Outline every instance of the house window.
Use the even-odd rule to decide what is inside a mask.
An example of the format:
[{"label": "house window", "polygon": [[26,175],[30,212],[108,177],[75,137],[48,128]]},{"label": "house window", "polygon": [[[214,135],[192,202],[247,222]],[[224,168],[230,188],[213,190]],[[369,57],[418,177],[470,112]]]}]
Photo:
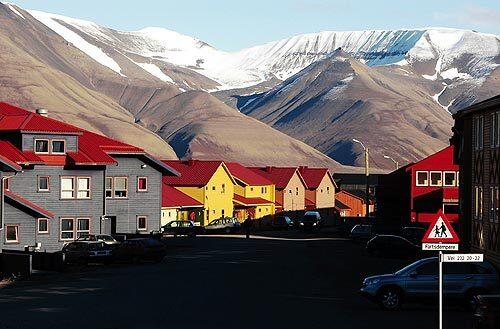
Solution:
[{"label": "house window", "polygon": [[428,172],[426,171],[417,171],[416,174],[416,186],[428,186]]},{"label": "house window", "polygon": [[63,140],[51,140],[51,153],[54,154],[65,154],[65,141]]},{"label": "house window", "polygon": [[222,184],[221,186],[222,192],[220,193],[225,193],[225,184]]},{"label": "house window", "polygon": [[225,211],[223,208],[221,211],[221,217],[224,218],[225,216],[224,217],[225,213]]},{"label": "house window", "polygon": [[126,177],[114,177],[114,197],[117,198],[127,198],[128,192],[128,178]]},{"label": "house window", "polygon": [[38,192],[48,192],[49,190],[49,177],[47,176],[38,176]]},{"label": "house window", "polygon": [[39,218],[38,221],[37,226],[37,230],[39,234],[45,234],[49,233],[48,223],[48,219],[44,218]]},{"label": "house window", "polygon": [[443,204],[443,213],[448,214],[458,214],[459,212],[459,205],[455,203],[450,203],[446,204]]},{"label": "house window", "polygon": [[445,171],[444,174],[444,186],[451,187],[456,186],[456,172],[452,171],[451,172]]},{"label": "house window", "polygon": [[494,222],[498,222],[499,218],[499,207],[500,201],[499,203],[500,195],[500,188],[498,187],[491,187],[490,190],[490,221]]},{"label": "house window", "polygon": [[475,219],[481,219],[482,217],[483,196],[483,192],[482,187],[478,186],[474,186],[474,196],[473,211]]},{"label": "house window", "polygon": [[49,152],[49,140],[47,139],[36,139],[35,142],[35,153],[42,154],[48,154]]},{"label": "house window", "polygon": [[216,189],[216,187],[214,186],[212,186],[212,190],[215,191]]},{"label": "house window", "polygon": [[475,141],[474,142],[474,146],[476,150],[480,150],[483,149],[483,138],[484,120],[482,116],[479,116],[474,118],[473,124]]},{"label": "house window", "polygon": [[137,216],[137,230],[142,231],[148,230],[147,229],[147,217],[145,216]]},{"label": "house window", "polygon": [[252,187],[250,187],[250,191],[253,191],[255,189]]},{"label": "house window", "polygon": [[106,177],[105,182],[105,197],[108,198],[112,198],[113,192],[113,178],[111,177]]},{"label": "house window", "polygon": [[61,199],[73,199],[75,196],[75,178],[73,177],[61,177]]},{"label": "house window", "polygon": [[141,192],[147,192],[148,190],[148,184],[147,177],[138,177],[137,183],[138,187],[138,191]]},{"label": "house window", "polygon": [[299,189],[300,188],[296,187],[296,194],[298,197],[299,193]]},{"label": "house window", "polygon": [[63,240],[73,240],[74,238],[74,219],[72,218],[61,218],[60,235],[60,239]]},{"label": "house window", "polygon": [[5,190],[9,191],[10,189],[10,178],[7,178],[3,180],[4,184],[4,190]]},{"label": "house window", "polygon": [[6,243],[15,243],[19,242],[18,236],[19,230],[19,226],[17,225],[6,225],[6,232],[5,239]]},{"label": "house window", "polygon": [[327,194],[330,194],[330,190],[328,185],[326,188]]},{"label": "house window", "polygon": [[82,236],[89,235],[90,233],[90,219],[88,218],[78,218],[77,221],[77,235],[76,233],[77,238],[81,237]]},{"label": "house window", "polygon": [[496,148],[500,146],[500,112],[496,112],[491,114],[491,119],[492,121],[490,135],[490,148]]},{"label": "house window", "polygon": [[442,172],[438,171],[431,171],[430,174],[430,186],[442,186]]}]

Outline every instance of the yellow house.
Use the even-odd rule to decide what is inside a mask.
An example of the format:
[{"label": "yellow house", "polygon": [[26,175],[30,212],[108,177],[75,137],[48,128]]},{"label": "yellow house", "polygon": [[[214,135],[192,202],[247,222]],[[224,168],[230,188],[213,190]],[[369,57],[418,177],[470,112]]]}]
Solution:
[{"label": "yellow house", "polygon": [[182,175],[179,177],[163,176],[163,183],[173,187],[199,202],[203,204],[203,213],[199,219],[201,225],[206,225],[213,220],[225,217],[231,217],[233,214],[233,198],[235,181],[223,161],[214,161],[192,160],[183,161],[177,160],[164,160],[163,162],[178,171]]},{"label": "yellow house", "polygon": [[271,215],[275,213],[275,191],[274,184],[270,181],[238,163],[233,162],[225,164],[236,182],[234,189],[234,197],[233,201],[234,205],[234,216],[241,221],[245,220],[248,217],[255,219]]},{"label": "yellow house", "polygon": [[190,220],[194,222],[198,225],[201,225],[204,213],[203,208],[203,204],[186,194],[175,188],[164,183],[162,183],[162,197],[161,220],[161,227],[172,221],[177,220]]}]

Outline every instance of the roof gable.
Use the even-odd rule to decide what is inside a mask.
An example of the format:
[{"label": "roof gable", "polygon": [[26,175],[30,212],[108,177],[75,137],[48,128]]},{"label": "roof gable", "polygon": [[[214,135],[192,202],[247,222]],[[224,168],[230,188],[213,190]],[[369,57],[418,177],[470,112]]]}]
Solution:
[{"label": "roof gable", "polygon": [[195,199],[173,187],[163,183],[162,186],[162,207],[170,207],[168,208],[177,207],[181,208],[184,207],[201,207],[204,205]]},{"label": "roof gable", "polygon": [[336,188],[336,184],[327,168],[312,168],[303,166],[299,167],[299,171],[303,178],[309,190],[310,189],[317,189],[323,180],[326,175]]},{"label": "roof gable", "polygon": [[249,169],[271,181],[277,189],[283,189],[287,186],[294,175],[297,174],[304,185],[307,189],[307,185],[297,168],[293,167],[273,167],[267,166],[269,167],[250,167]]},{"label": "roof gable", "polygon": [[232,176],[246,185],[262,186],[263,185],[273,185],[273,182],[264,177],[251,169],[247,168],[240,164],[235,162],[227,162],[226,165]]},{"label": "roof gable", "polygon": [[454,163],[454,159],[453,154],[455,146],[451,145],[419,161],[409,165],[406,167],[406,171],[423,169],[432,170],[432,169],[441,170],[450,170],[454,171],[459,170],[459,166]]},{"label": "roof gable", "polygon": [[188,160],[184,161],[178,160],[162,160],[162,162],[177,171],[181,176],[163,176],[163,182],[169,185],[176,186],[192,186],[199,187],[207,185],[210,180],[221,165],[234,183],[234,179],[225,165],[223,161],[199,160]]}]

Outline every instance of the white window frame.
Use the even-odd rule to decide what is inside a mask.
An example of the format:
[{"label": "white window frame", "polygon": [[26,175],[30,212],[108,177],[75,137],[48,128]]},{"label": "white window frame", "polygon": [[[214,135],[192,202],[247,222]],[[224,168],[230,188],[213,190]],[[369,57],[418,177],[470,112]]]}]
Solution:
[{"label": "white window frame", "polygon": [[[454,171],[444,171],[442,177],[442,185],[445,187],[453,187],[457,186],[457,173]],[[454,183],[450,185],[448,184],[446,184],[446,174],[453,174],[454,176]]]},{"label": "white window frame", "polygon": [[[114,181],[113,177],[106,177],[105,180],[105,198],[110,199],[114,198],[113,197],[114,191],[113,192]],[[106,186],[108,179],[111,183],[111,185],[109,189],[108,190],[107,184]],[[106,196],[108,195],[106,193],[109,191],[110,192],[110,196]]]},{"label": "white window frame", "polygon": [[4,183],[3,187],[5,191],[10,191],[10,177],[5,177],[3,181]]},{"label": "white window frame", "polygon": [[478,116],[473,119],[474,126],[473,124],[473,126],[474,138],[475,136],[474,149],[477,150],[482,150],[484,145],[484,117],[482,116]]},{"label": "white window frame", "polygon": [[[34,139],[33,149],[35,154],[50,154],[50,148],[51,146],[50,139],[36,138],[38,139]],[[37,151],[37,142],[39,141],[46,141],[47,143],[47,150],[48,151],[44,152]]]},{"label": "white window frame", "polygon": [[[429,186],[434,187],[439,187],[443,186],[443,172],[441,171],[430,171],[429,174]],[[435,174],[440,174],[441,179],[439,180],[441,181],[440,184],[433,184],[432,181],[432,176],[433,172]]]},{"label": "white window frame", "polygon": [[[72,176],[60,176],[60,199],[65,200],[71,199],[75,199],[76,195],[76,177]],[[73,188],[70,190],[69,189],[63,190],[63,179],[71,179],[73,183],[72,184]],[[63,196],[63,192],[68,192],[71,191],[72,191],[72,196],[70,197]]]},{"label": "white window frame", "polygon": [[[416,177],[415,175],[416,182],[416,186],[422,187],[427,186],[429,186],[430,180],[430,176],[429,171],[416,171]],[[427,178],[426,179],[426,183],[422,184],[420,184],[418,179],[419,173],[425,173]]]},{"label": "white window frame", "polygon": [[[62,155],[66,154],[66,140],[64,139],[51,139],[49,143],[50,143],[50,149],[49,147],[50,153],[51,154],[58,155]],[[63,151],[61,152],[55,152],[53,148],[53,142],[62,142],[63,144]]]},{"label": "white window frame", "polygon": [[[81,176],[77,176],[76,179],[76,198],[79,199],[91,199],[92,194],[91,193],[91,185],[92,181],[91,177]],[[79,186],[79,181],[81,180],[88,180],[88,189],[80,189]],[[88,192],[88,196],[80,197],[79,194],[81,192]]]},{"label": "white window frame", "polygon": [[[140,231],[147,231],[147,228],[148,224],[147,226],[148,217],[144,215],[138,215],[136,218],[137,226],[137,230]],[[140,228],[140,219],[143,218],[145,219],[145,226],[144,228]]]},{"label": "white window frame", "polygon": [[456,186],[459,187],[460,186],[459,183],[459,173],[461,172],[457,171],[456,174]]},{"label": "white window frame", "polygon": [[[113,177],[113,198],[116,199],[127,199],[128,197],[128,177],[126,176],[115,176],[117,177]],[[116,182],[117,179],[125,179],[125,196],[116,196],[116,190],[117,192],[116,185],[117,185]],[[118,190],[121,191],[123,190]]]},{"label": "white window frame", "polygon": [[[59,235],[60,241],[71,241],[75,240],[75,218],[63,217],[61,219],[60,217],[59,226],[60,230],[59,231]],[[73,229],[71,230],[67,230],[63,231],[62,228],[62,224],[63,220],[71,220],[73,223]],[[70,233],[71,231],[72,237],[70,238],[63,238],[63,233]]]},{"label": "white window frame", "polygon": [[[50,176],[37,176],[37,192],[50,192]],[[46,178],[47,180],[47,189],[41,189],[40,186],[40,179],[43,179],[41,178]]]},{"label": "white window frame", "polygon": [[[37,233],[40,234],[49,234],[49,220],[46,218],[37,218]],[[47,223],[46,227],[47,227],[46,231],[41,231],[40,228],[40,222],[41,222],[44,221]]]},{"label": "white window frame", "polygon": [[[6,244],[13,243],[19,243],[19,225],[17,224],[6,224],[5,227],[5,242]],[[8,237],[8,229],[9,227],[13,227],[15,228],[16,238],[15,240],[9,240]]]},{"label": "white window frame", "polygon": [[[144,176],[141,176],[137,177],[137,192],[148,192],[148,177]],[[141,179],[144,179],[145,181],[146,187],[145,189],[141,189],[140,187],[140,183],[139,183]]]},{"label": "white window frame", "polygon": [[473,205],[474,209],[473,210],[473,214],[475,219],[478,220],[482,219],[483,199],[483,191],[482,186],[474,186],[474,196]]},{"label": "white window frame", "polygon": [[490,214],[489,218],[490,222],[498,223],[499,219],[500,196],[500,187],[496,186],[492,187],[490,187]]},{"label": "white window frame", "polygon": [[[91,229],[91,218],[85,217],[78,217],[80,218],[76,218],[76,226],[74,226],[75,230],[75,236],[78,240],[79,236],[80,238],[79,234],[85,235],[90,235]],[[88,222],[88,230],[81,230],[79,229],[79,225],[80,221],[84,221],[82,220],[87,220]]]}]

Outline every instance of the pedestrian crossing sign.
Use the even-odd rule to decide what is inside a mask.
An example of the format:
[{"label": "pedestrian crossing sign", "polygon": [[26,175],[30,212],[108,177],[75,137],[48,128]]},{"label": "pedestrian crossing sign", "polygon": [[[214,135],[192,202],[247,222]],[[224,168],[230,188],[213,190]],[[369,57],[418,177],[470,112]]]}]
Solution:
[{"label": "pedestrian crossing sign", "polygon": [[435,220],[432,221],[423,238],[422,243],[459,243],[460,240],[454,229],[444,213],[440,209]]}]

